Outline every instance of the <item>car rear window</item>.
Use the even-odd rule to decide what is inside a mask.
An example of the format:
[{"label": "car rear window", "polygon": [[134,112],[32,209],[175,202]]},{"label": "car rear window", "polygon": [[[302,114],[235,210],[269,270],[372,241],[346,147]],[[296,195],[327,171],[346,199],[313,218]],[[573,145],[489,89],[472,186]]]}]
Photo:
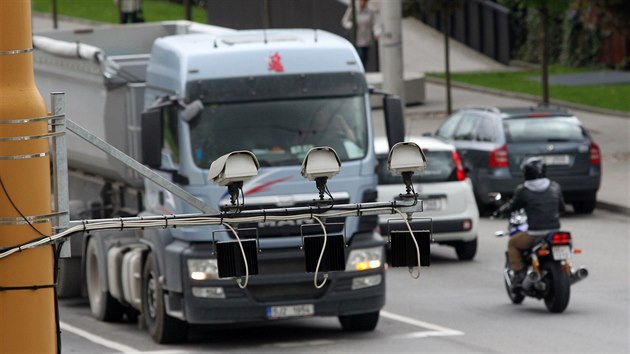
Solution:
[{"label": "car rear window", "polygon": [[572,117],[533,117],[531,118],[519,118],[505,119],[504,124],[506,135],[506,141],[509,143],[532,142],[552,142],[575,141],[582,141],[585,137],[585,132],[576,119]]},{"label": "car rear window", "polygon": [[[427,160],[427,165],[425,170],[414,175],[412,179],[413,183],[425,183],[451,181],[457,180],[456,172],[451,151],[430,151],[424,150]],[[387,156],[380,157],[377,169],[379,181],[379,184],[402,184],[402,176],[390,173],[387,168]]]}]

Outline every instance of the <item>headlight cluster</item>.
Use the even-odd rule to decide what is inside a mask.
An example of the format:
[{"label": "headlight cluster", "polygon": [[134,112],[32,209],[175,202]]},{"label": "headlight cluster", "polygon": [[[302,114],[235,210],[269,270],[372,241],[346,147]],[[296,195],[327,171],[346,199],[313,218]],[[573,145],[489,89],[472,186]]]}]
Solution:
[{"label": "headlight cluster", "polygon": [[190,279],[197,280],[218,279],[218,267],[216,259],[188,259],[187,262]]},{"label": "headlight cluster", "polygon": [[375,269],[381,267],[383,263],[382,259],[383,257],[383,246],[377,247],[352,250],[349,255],[346,266],[346,271],[362,271],[366,270]]}]

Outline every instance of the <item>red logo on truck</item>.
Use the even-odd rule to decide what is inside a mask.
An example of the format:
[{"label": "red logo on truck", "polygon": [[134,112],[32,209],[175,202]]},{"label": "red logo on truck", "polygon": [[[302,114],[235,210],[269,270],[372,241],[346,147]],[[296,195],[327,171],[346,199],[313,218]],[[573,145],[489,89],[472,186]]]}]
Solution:
[{"label": "red logo on truck", "polygon": [[269,71],[280,72],[278,73],[284,72],[284,68],[281,62],[281,57],[277,51],[276,53],[270,56],[269,59],[268,69]]}]

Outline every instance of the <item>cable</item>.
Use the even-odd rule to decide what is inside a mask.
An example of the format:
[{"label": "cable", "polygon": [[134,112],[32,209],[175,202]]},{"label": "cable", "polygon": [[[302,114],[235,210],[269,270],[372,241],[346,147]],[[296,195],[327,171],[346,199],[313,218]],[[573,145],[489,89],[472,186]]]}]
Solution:
[{"label": "cable", "polygon": [[376,213],[400,213],[395,202],[337,205],[318,214],[312,214],[313,210],[301,208],[297,212],[284,208],[285,215],[273,215],[273,210],[261,210],[262,215],[253,215],[249,216],[241,214],[233,217],[224,213],[217,215],[191,214],[181,215],[170,215],[167,221],[163,215],[147,216],[141,218],[136,217],[90,220],[84,220],[79,224],[71,227],[57,234],[39,238],[20,244],[0,249],[0,259],[20,251],[48,244],[80,232],[87,232],[101,230],[120,230],[122,223],[123,229],[133,229],[186,226],[202,226],[226,224],[225,219],[229,218],[230,223],[243,223],[263,221],[277,221],[309,219],[316,217],[329,217],[356,216],[359,209],[362,213],[369,211]]},{"label": "cable", "polygon": [[318,261],[316,267],[314,275],[314,286],[319,289],[321,289],[325,284],[328,278],[328,274],[324,272],[324,278],[321,284],[317,285],[317,277],[321,263],[325,250],[325,249],[327,242],[327,232],[324,224],[319,217],[313,215],[313,219],[317,221],[321,226],[323,231],[324,236],[324,240]]},{"label": "cable", "polygon": [[420,274],[420,267],[421,263],[419,246],[408,221],[404,214],[398,209],[394,207],[394,211],[398,213],[402,218],[405,223],[416,248],[417,256],[418,267],[417,268],[417,275],[414,275],[412,271],[413,267],[409,267],[409,272],[412,278],[417,279],[419,278]]},{"label": "cable", "polygon": [[[52,284],[54,299],[54,310],[56,331],[57,347],[56,345],[57,353],[61,354],[61,336],[60,323],[59,308],[57,294],[58,266],[59,256],[61,248],[61,245],[57,245],[51,244],[53,256],[53,284]],[[50,238],[34,226],[15,204],[8,192],[1,176],[0,177],[0,185],[8,200],[14,209],[32,229],[42,236],[39,240],[45,240]],[[44,288],[49,286],[35,286],[34,289]]]},{"label": "cable", "polygon": [[222,225],[229,227],[228,228],[233,232],[237,240],[242,253],[243,259],[245,266],[245,279],[244,284],[242,284],[241,279],[237,279],[237,283],[240,288],[243,289],[247,286],[249,275],[248,263],[247,260],[243,246],[237,232],[236,231],[230,224],[226,223]]},{"label": "cable", "polygon": [[43,233],[32,224],[16,205],[12,199],[5,186],[2,178],[0,175],[0,185],[2,188],[8,200],[12,206],[25,221],[30,227],[43,237],[49,237]]}]

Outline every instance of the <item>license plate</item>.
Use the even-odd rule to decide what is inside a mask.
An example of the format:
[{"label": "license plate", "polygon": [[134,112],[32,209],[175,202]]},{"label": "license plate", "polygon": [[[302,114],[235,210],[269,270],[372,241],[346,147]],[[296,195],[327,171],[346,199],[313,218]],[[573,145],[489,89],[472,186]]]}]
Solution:
[{"label": "license plate", "polygon": [[545,155],[543,158],[545,164],[550,165],[568,165],[569,163],[569,155]]},{"label": "license plate", "polygon": [[423,204],[423,211],[432,211],[441,210],[442,208],[442,199],[440,198],[433,198],[429,199],[426,199],[422,200]]},{"label": "license plate", "polygon": [[568,259],[570,256],[570,247],[568,246],[553,246],[552,248],[552,252],[554,260],[561,260]]},{"label": "license plate", "polygon": [[299,317],[312,316],[314,313],[314,304],[300,304],[302,305],[282,306],[273,306],[267,307],[267,317],[270,319],[275,319],[293,317]]}]

